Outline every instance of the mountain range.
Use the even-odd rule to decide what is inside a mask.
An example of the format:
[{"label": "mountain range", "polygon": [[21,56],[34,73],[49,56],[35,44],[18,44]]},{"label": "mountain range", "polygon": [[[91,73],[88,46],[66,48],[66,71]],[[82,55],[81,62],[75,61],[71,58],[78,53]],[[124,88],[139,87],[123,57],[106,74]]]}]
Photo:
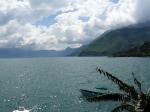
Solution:
[{"label": "mountain range", "polygon": [[145,22],[147,23],[142,23],[134,25],[131,25],[123,28],[107,31],[96,39],[89,44],[80,51],[79,56],[113,56],[113,54],[120,52],[128,51],[129,50],[139,46],[143,45],[145,42],[150,41],[150,22]]},{"label": "mountain range", "polygon": [[71,48],[67,47],[69,48],[65,48],[67,49],[61,51],[51,50],[29,50],[21,48],[0,48],[0,58],[23,58],[38,57],[62,57],[66,56],[70,54],[75,50],[77,49]]}]

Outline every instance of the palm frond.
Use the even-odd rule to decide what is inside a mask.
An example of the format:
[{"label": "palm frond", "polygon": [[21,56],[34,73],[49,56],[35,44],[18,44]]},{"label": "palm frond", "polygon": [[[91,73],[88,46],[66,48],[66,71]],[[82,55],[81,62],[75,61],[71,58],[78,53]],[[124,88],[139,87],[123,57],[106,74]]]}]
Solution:
[{"label": "palm frond", "polygon": [[119,86],[119,89],[129,94],[133,99],[137,99],[138,98],[138,94],[135,88],[133,87],[135,86],[131,86],[125,83],[116,77],[109,73],[104,71],[105,70],[103,70],[99,68],[97,68],[97,71],[101,74],[102,74],[108,78],[110,80]]},{"label": "palm frond", "polygon": [[98,88],[100,87],[96,88],[97,89],[101,90],[105,90],[105,91],[109,89],[105,88],[102,88],[104,87]]},{"label": "palm frond", "polygon": [[141,82],[136,79],[138,78],[136,78],[134,73],[132,71],[132,75],[134,80],[135,86],[136,84],[138,88],[141,95],[143,93],[142,90],[141,86]]},{"label": "palm frond", "polygon": [[93,97],[104,94],[105,93],[93,91],[88,90],[80,89],[80,91],[83,97],[87,99],[88,98]]},{"label": "palm frond", "polygon": [[127,104],[123,104],[113,109],[111,112],[121,112],[125,110],[131,112],[135,112],[135,110],[134,106]]},{"label": "palm frond", "polygon": [[87,99],[87,101],[92,102],[106,101],[122,101],[123,102],[130,101],[130,97],[129,96],[125,94],[115,93],[112,93],[108,94],[104,94],[93,97]]}]

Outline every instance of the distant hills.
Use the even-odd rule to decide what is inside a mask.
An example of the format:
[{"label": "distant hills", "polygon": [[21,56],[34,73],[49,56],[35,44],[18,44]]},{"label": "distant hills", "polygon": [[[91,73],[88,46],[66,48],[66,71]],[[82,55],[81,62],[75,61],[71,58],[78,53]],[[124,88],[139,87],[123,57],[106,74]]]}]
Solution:
[{"label": "distant hills", "polygon": [[69,48],[70,47],[66,48],[67,49],[61,51],[49,50],[30,50],[19,48],[0,48],[0,58],[23,58],[38,57],[61,57],[66,56],[70,54],[76,50],[77,49]]},{"label": "distant hills", "polygon": [[118,29],[105,32],[104,34],[100,36],[95,40],[88,45],[82,49],[78,55],[81,56],[111,56],[116,53],[121,52],[127,51],[136,47],[140,46],[144,44],[144,42],[150,41],[150,22],[145,22],[147,23],[142,23],[135,25],[133,25],[126,27]]}]

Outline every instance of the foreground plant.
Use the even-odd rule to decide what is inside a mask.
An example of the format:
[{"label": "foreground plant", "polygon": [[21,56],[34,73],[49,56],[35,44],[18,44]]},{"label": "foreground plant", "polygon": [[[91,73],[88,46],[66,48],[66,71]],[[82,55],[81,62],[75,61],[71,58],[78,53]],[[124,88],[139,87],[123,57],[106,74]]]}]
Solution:
[{"label": "foreground plant", "polygon": [[[115,101],[120,102],[120,105],[112,110],[111,112],[121,112],[125,110],[129,112],[143,112],[145,107],[147,103],[150,98],[150,92],[146,93],[143,92],[141,86],[141,82],[137,80],[137,79],[134,74],[135,73],[132,73],[134,80],[134,82],[137,87],[135,89],[135,87],[124,82],[110,73],[107,72],[99,68],[97,68],[97,70],[100,74],[105,76],[114,83],[116,84],[121,92],[122,93],[115,93],[111,92],[103,93],[103,92],[96,95],[94,95],[90,97],[86,97],[86,100],[90,102],[108,101]],[[92,94],[92,91],[91,92]]]}]

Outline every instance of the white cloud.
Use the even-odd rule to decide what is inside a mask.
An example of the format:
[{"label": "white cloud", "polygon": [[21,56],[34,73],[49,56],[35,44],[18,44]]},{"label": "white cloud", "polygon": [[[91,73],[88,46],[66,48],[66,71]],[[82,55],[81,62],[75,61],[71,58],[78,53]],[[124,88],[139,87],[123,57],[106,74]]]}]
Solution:
[{"label": "white cloud", "polygon": [[[149,12],[150,8],[150,4],[149,0],[121,0],[116,4],[108,0],[4,0],[0,2],[0,47],[21,47],[35,49],[63,49],[68,46],[73,47],[78,47],[84,44],[89,42],[94,39],[108,29],[112,29],[125,26],[127,25],[145,21],[150,20]],[[48,16],[58,12],[62,12],[57,14],[55,18],[55,23],[49,26],[40,25],[36,25],[37,22]],[[87,20],[81,20],[80,17],[87,18]]]},{"label": "white cloud", "polygon": [[1,35],[0,36],[3,41],[7,41],[5,42],[5,46],[12,47],[28,47],[28,45],[34,49],[40,49],[44,47],[45,49],[45,45],[51,45],[49,46],[57,44],[57,39],[53,36],[49,36],[46,31],[47,31],[45,27],[36,27],[30,24],[23,24],[19,23],[15,20],[10,21],[8,24],[4,25],[6,26],[2,26],[0,27],[1,31]]},{"label": "white cloud", "polygon": [[17,9],[15,10],[19,9],[23,9],[30,8],[30,4],[29,4],[28,0],[22,0],[24,1],[18,0],[2,0],[4,1],[1,0],[0,3],[0,11],[4,11],[2,12],[7,13],[9,11],[13,10]]}]

